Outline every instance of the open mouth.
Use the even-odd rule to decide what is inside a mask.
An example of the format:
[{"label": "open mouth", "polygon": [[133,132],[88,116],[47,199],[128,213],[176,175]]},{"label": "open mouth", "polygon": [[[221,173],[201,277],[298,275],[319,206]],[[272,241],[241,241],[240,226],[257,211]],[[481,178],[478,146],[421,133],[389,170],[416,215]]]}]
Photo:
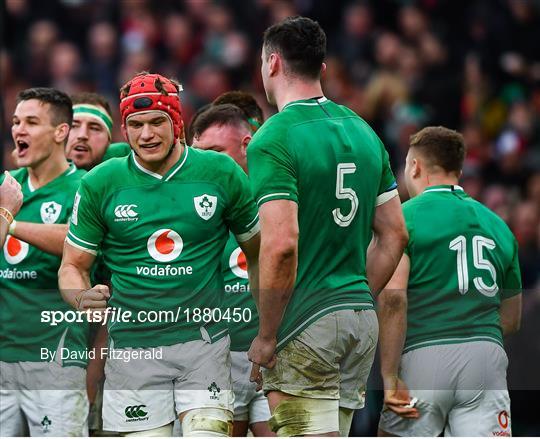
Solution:
[{"label": "open mouth", "polygon": [[25,154],[29,147],[29,145],[27,142],[20,140],[19,139],[16,143],[17,154],[20,156],[26,155]]},{"label": "open mouth", "polygon": [[161,142],[154,142],[156,143],[142,144],[141,143],[140,147],[147,150],[156,148],[160,146],[161,144]]},{"label": "open mouth", "polygon": [[89,150],[88,146],[83,144],[76,144],[73,149],[74,151],[83,152],[88,152]]}]

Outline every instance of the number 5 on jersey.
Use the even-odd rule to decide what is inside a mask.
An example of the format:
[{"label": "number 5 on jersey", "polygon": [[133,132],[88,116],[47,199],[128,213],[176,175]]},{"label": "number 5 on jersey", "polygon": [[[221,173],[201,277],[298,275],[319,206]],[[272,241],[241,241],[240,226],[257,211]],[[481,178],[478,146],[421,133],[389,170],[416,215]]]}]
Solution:
[{"label": "number 5 on jersey", "polygon": [[344,186],[344,176],[347,174],[353,174],[356,170],[356,165],[353,163],[339,163],[337,166],[336,191],[336,198],[340,200],[349,200],[351,203],[351,207],[350,211],[347,215],[343,215],[340,208],[337,208],[332,211],[334,220],[336,224],[342,227],[348,227],[355,217],[358,207],[358,198],[356,192],[351,188]]}]

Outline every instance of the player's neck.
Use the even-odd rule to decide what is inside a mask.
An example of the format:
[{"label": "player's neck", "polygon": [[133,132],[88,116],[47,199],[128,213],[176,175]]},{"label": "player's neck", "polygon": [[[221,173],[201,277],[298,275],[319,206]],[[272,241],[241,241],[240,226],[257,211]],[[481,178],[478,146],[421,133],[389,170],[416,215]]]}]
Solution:
[{"label": "player's neck", "polygon": [[458,185],[459,183],[458,179],[452,175],[441,175],[438,174],[434,175],[428,175],[425,182],[425,187],[422,189],[424,190],[429,187],[435,186],[450,185]]},{"label": "player's neck", "polygon": [[138,156],[135,156],[135,160],[143,167],[149,171],[159,175],[164,176],[178,161],[182,155],[184,151],[185,145],[178,141],[175,147],[167,157],[166,159],[159,163],[150,163],[142,161]]},{"label": "player's neck", "polygon": [[322,86],[319,80],[308,82],[300,80],[288,81],[283,87],[277,87],[275,95],[275,101],[279,111],[281,111],[288,103],[300,100],[323,96]]},{"label": "player's neck", "polygon": [[59,149],[59,153],[55,152],[45,160],[35,166],[27,168],[32,186],[37,189],[47,184],[65,172],[69,168],[69,164],[62,150]]}]

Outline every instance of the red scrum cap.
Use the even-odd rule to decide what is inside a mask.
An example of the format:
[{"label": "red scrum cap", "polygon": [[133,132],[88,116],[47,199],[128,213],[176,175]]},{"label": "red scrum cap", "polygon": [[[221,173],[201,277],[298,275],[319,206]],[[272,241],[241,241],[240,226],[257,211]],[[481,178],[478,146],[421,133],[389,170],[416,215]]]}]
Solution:
[{"label": "red scrum cap", "polygon": [[179,138],[182,132],[183,124],[179,93],[181,87],[167,78],[158,74],[143,73],[134,77],[121,88],[120,97],[120,110],[122,123],[122,127],[125,137],[127,138],[125,126],[129,116],[135,113],[151,111],[159,111],[165,113],[171,121],[175,140]]}]

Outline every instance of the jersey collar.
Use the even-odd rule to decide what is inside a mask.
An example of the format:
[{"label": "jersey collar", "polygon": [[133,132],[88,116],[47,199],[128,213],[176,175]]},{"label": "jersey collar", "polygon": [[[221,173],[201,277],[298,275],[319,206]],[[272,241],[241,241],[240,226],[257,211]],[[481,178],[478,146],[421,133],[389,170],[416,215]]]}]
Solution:
[{"label": "jersey collar", "polygon": [[320,97],[306,99],[298,100],[290,102],[283,107],[282,111],[289,107],[298,105],[303,106],[317,106],[325,103],[330,101],[325,97],[324,96]]},{"label": "jersey collar", "polygon": [[426,188],[423,192],[423,193],[434,192],[447,192],[460,191],[464,192],[464,190],[461,186],[457,185],[433,185],[435,186],[430,186]]},{"label": "jersey collar", "polygon": [[[74,173],[77,169],[74,163],[70,161],[68,161],[69,165],[68,169],[58,176],[56,177],[44,186],[41,186],[43,187],[48,186],[48,185],[56,180],[61,177],[70,175]],[[33,186],[31,182],[30,174],[28,172],[27,179],[27,184],[28,188],[31,193],[36,191],[37,189]]]},{"label": "jersey collar", "polygon": [[132,151],[131,157],[133,162],[138,170],[159,180],[168,181],[182,168],[187,159],[189,152],[189,147],[185,144],[184,150],[181,156],[175,165],[163,176],[157,173],[155,173],[145,168],[140,164],[136,161],[134,152]]}]

